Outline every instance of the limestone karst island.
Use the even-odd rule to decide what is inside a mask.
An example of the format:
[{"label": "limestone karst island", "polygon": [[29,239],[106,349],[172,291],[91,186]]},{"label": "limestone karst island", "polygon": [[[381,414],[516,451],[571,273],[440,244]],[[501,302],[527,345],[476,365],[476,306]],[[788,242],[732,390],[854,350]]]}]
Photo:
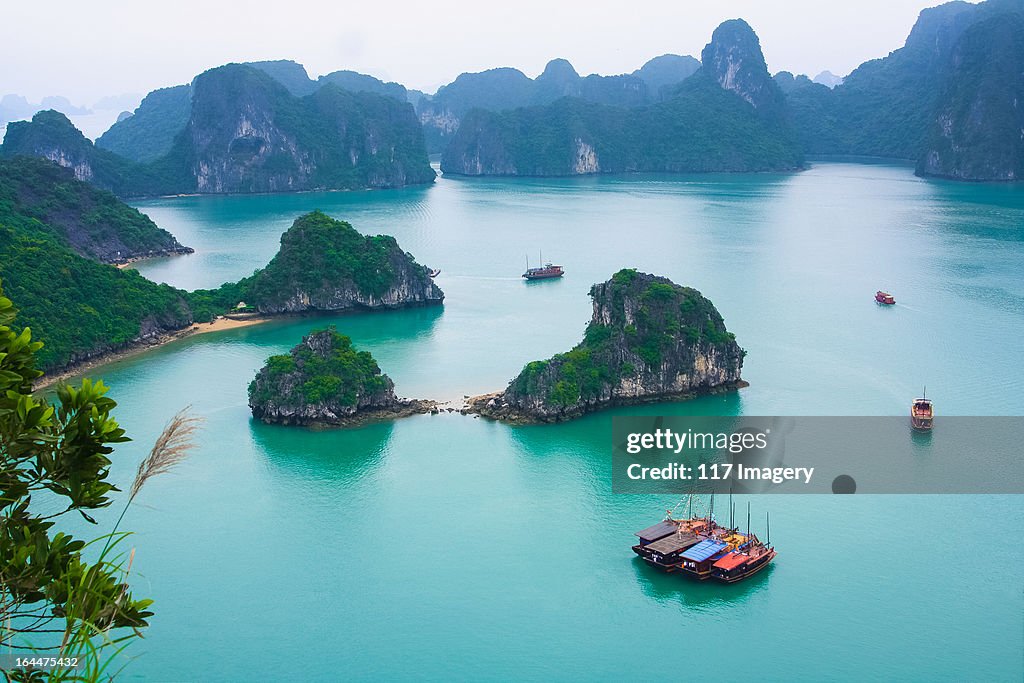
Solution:
[{"label": "limestone karst island", "polygon": [[[4,4],[0,91],[0,672],[11,681],[622,681],[689,678],[813,681],[1024,681],[1024,466],[1024,267],[1024,0],[880,0],[614,4],[564,0],[514,3],[197,3],[10,3]],[[677,651],[684,666],[660,671]]]}]

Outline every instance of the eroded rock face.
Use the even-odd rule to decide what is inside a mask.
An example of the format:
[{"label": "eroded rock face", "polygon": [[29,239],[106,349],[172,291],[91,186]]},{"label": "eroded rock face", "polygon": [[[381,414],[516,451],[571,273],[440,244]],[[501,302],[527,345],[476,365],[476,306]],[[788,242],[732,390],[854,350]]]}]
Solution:
[{"label": "eroded rock face", "polygon": [[333,219],[320,212],[314,212],[299,218],[282,237],[280,251],[266,268],[253,276],[249,285],[250,302],[260,313],[271,314],[339,311],[357,308],[375,309],[438,304],[443,302],[444,294],[429,276],[429,270],[416,262],[412,255],[403,251],[392,236],[363,236],[347,223]]},{"label": "eroded rock face", "polygon": [[963,32],[952,52],[950,73],[932,118],[927,146],[918,164],[918,174],[965,180],[1015,181],[1024,179],[1024,13],[1009,13],[977,23]]},{"label": "eroded rock face", "polygon": [[778,103],[778,93],[767,69],[757,36],[749,25],[740,18],[722,23],[714,32],[711,41],[703,50],[701,60],[703,70],[724,89],[735,93],[757,108]]},{"label": "eroded rock face", "polygon": [[410,104],[387,96],[344,90],[328,82],[305,97],[296,97],[271,78],[246,65],[226,65],[199,75],[193,85],[191,117],[186,132],[197,192],[208,193],[268,192],[355,187],[394,187],[434,181],[434,173],[427,160],[420,125]]},{"label": "eroded rock face", "polygon": [[678,286],[667,279],[623,269],[610,280],[592,287],[593,314],[583,341],[572,350],[544,361],[530,362],[502,394],[484,396],[470,402],[469,410],[498,420],[551,422],[574,418],[594,410],[615,405],[678,399],[745,386],[741,378],[744,353],[729,332],[713,304],[694,289]]}]

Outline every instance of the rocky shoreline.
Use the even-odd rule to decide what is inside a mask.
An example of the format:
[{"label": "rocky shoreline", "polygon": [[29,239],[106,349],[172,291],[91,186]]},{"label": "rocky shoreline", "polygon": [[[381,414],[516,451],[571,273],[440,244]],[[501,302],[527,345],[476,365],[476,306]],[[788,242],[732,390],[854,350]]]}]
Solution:
[{"label": "rocky shoreline", "polygon": [[706,394],[733,390],[746,385],[741,376],[744,354],[713,304],[697,290],[675,284],[669,279],[624,268],[607,281],[592,286],[593,314],[581,341],[571,349],[543,360],[529,361],[503,392],[470,399],[465,411],[509,422],[522,423],[562,422],[608,407],[687,399]]},{"label": "rocky shoreline", "polygon": [[394,405],[379,408],[363,409],[351,415],[343,415],[329,420],[310,420],[290,421],[286,419],[275,420],[273,424],[292,426],[301,426],[319,430],[358,427],[373,423],[398,419],[415,415],[431,413],[438,414],[439,402],[429,399],[398,399]]},{"label": "rocky shoreline", "polygon": [[160,258],[194,254],[195,252],[194,248],[186,246],[154,251],[125,258],[107,261],[108,265],[112,265],[118,268],[123,269],[128,267],[137,262]]},{"label": "rocky shoreline", "polygon": [[493,392],[468,398],[461,413],[475,415],[514,425],[526,425],[553,424],[577,418],[590,413],[612,408],[691,400],[703,396],[729,393],[748,387],[750,382],[739,380],[730,383],[693,391],[635,397],[619,397],[573,413],[554,416],[541,416],[521,409],[507,402],[504,398],[504,392]]}]

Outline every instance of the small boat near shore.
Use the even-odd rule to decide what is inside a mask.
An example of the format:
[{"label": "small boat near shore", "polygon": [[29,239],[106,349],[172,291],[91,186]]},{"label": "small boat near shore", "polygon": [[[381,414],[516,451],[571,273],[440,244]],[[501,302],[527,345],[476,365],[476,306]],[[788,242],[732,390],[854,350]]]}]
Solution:
[{"label": "small boat near shore", "polygon": [[934,420],[934,406],[932,401],[926,398],[926,391],[924,391],[922,397],[914,399],[911,408],[911,425],[913,429],[920,431],[928,431],[932,429]]},{"label": "small boat near shore", "polygon": [[895,298],[890,294],[886,292],[880,290],[876,292],[875,299],[876,303],[883,305],[895,305]]},{"label": "small boat near shore", "polygon": [[735,583],[756,573],[772,562],[777,553],[769,541],[763,542],[749,530],[749,504],[747,531],[742,531],[731,523],[734,511],[730,503],[730,524],[724,527],[713,518],[713,501],[708,513],[703,517],[692,515],[692,500],[691,496],[691,515],[684,519],[673,519],[673,511],[668,511],[664,520],[635,534],[640,540],[631,549],[649,565],[667,573],[680,573],[697,580],[715,579],[725,583]]},{"label": "small boat near shore", "polygon": [[428,276],[431,278],[435,278],[441,273],[440,269],[428,269]]}]

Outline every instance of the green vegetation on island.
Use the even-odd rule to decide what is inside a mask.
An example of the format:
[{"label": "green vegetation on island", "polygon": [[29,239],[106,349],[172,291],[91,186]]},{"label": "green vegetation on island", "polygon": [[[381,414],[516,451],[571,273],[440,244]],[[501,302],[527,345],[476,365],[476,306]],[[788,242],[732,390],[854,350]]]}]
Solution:
[{"label": "green vegetation on island", "polygon": [[471,410],[497,419],[555,421],[573,418],[603,406],[688,397],[701,393],[741,386],[740,374],[744,355],[714,305],[696,290],[674,284],[667,279],[624,268],[608,281],[591,288],[594,311],[581,342],[568,352],[558,354],[549,359],[529,362],[501,395],[475,398]]},{"label": "green vegetation on island", "polygon": [[190,295],[194,305],[206,312],[218,312],[243,300],[262,313],[297,313],[309,311],[334,311],[355,308],[385,308],[442,303],[444,294],[429,276],[428,269],[417,263],[411,255],[403,251],[392,236],[364,236],[346,222],[334,219],[316,210],[297,219],[282,236],[280,250],[265,268],[236,283],[228,283],[215,290],[201,290]]},{"label": "green vegetation on island", "polygon": [[95,141],[96,146],[135,162],[144,163],[153,162],[169,153],[177,137],[187,126],[191,110],[191,89],[188,84],[155,90],[148,94],[131,116],[117,122]]},{"label": "green vegetation on island", "polygon": [[370,353],[356,350],[349,337],[339,334],[333,326],[323,330],[314,331],[288,353],[269,357],[265,367],[249,386],[250,401],[262,405],[278,398],[303,404],[315,404],[333,400],[344,406],[356,406],[362,398],[388,391],[392,388],[389,379],[384,375]]},{"label": "green vegetation on island", "polygon": [[1024,180],[1024,43],[1024,3],[1020,12],[1003,14],[982,20],[966,29],[953,50],[950,74],[939,96],[935,114],[929,128],[925,148],[919,159],[917,169],[919,174],[970,180]]},{"label": "green vegetation on island", "polygon": [[590,103],[629,107],[647,104],[660,100],[663,88],[677,84],[692,75],[701,64],[690,56],[664,55],[653,59],[631,74],[604,76],[592,74],[582,78],[566,59],[552,59],[537,78],[531,79],[517,69],[505,67],[474,73],[463,73],[451,83],[441,87],[433,96],[421,96],[416,99],[416,109],[423,126],[429,152],[442,152],[463,119],[473,109],[497,112],[548,104],[564,97],[574,97]]},{"label": "green vegetation on island", "polygon": [[476,109],[467,114],[442,156],[442,171],[451,174],[553,176],[596,173],[750,171],[790,170],[802,167],[804,160],[796,135],[789,124],[782,93],[768,74],[756,35],[744,22],[736,20],[721,25],[704,51],[702,69],[673,88],[662,88],[663,101],[640,107],[601,105],[570,96],[546,105],[501,112]]},{"label": "green vegetation on island", "polygon": [[184,293],[169,286],[150,282],[133,270],[121,269],[101,263],[141,255],[187,251],[168,233],[158,228],[146,217],[109,194],[75,179],[69,171],[39,158],[0,159],[0,274],[10,295],[20,304],[19,325],[32,328],[35,337],[47,342],[35,355],[40,367],[50,370],[189,325],[193,321]]},{"label": "green vegetation on island", "polygon": [[53,238],[82,256],[107,263],[121,263],[135,258],[186,253],[194,251],[180,244],[171,234],[155,225],[148,217],[123,203],[110,193],[98,190],[76,179],[71,171],[43,159],[31,157],[16,157],[0,161],[0,223],[24,232]]},{"label": "green vegetation on island", "polygon": [[316,211],[299,218],[282,236],[281,249],[272,261],[252,276],[214,289],[188,292],[148,280],[135,271],[101,263],[135,256],[189,251],[142,214],[108,194],[74,178],[71,172],[42,159],[21,157],[0,161],[0,274],[9,293],[20,303],[19,324],[47,343],[36,355],[41,368],[52,371],[142,342],[153,342],[191,326],[194,321],[206,322],[231,311],[243,300],[263,314],[333,311],[358,307],[370,309],[441,303],[444,296],[426,271],[389,236],[363,236],[348,224]]},{"label": "green vegetation on island", "polygon": [[[51,111],[38,112],[31,121],[10,123],[2,149],[3,156],[27,155],[43,157],[73,169],[77,177],[123,197],[192,193],[237,193],[392,187],[433,182],[435,174],[427,159],[422,129],[410,104],[393,97],[370,92],[346,90],[327,80],[307,95],[298,97],[274,77],[251,65],[231,64],[201,73],[186,90],[172,89],[144,102],[136,115],[114,125],[98,146],[89,142],[64,115]],[[166,150],[156,157],[152,150]],[[182,130],[173,130],[184,121]]]},{"label": "green vegetation on island", "polygon": [[299,425],[329,424],[336,425],[357,424],[369,415],[395,417],[429,410],[433,402],[400,400],[395,396],[393,383],[381,370],[369,352],[356,350],[350,338],[339,333],[332,325],[325,329],[313,331],[288,353],[270,357],[248,387],[249,404],[255,417],[263,422]]},{"label": "green vegetation on island", "polygon": [[1018,0],[990,0],[976,4],[953,2],[923,10],[903,46],[886,57],[862,64],[833,89],[810,83],[799,84],[787,94],[787,103],[802,144],[807,154],[855,155],[897,158],[917,161],[917,173],[973,180],[1020,180],[1024,162],[1024,108],[1018,105],[1024,95],[1021,72],[1024,61],[1024,41],[1020,38],[1024,21],[1024,4]]}]

